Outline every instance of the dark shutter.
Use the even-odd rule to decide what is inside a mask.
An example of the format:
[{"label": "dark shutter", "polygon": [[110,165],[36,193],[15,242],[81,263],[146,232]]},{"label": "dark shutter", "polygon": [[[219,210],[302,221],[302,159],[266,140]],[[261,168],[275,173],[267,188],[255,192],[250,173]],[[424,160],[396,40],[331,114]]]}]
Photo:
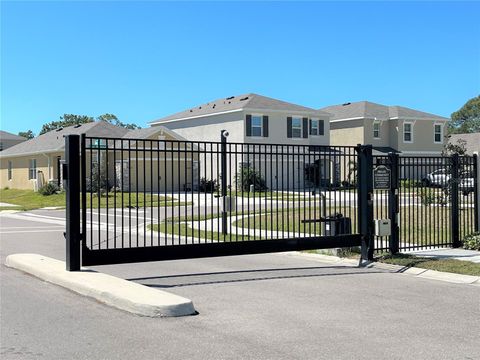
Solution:
[{"label": "dark shutter", "polygon": [[302,125],[303,133],[303,138],[308,138],[308,118],[303,118],[303,127]]},{"label": "dark shutter", "polygon": [[246,136],[251,136],[252,128],[252,122],[251,115],[246,114]]},{"label": "dark shutter", "polygon": [[287,138],[292,138],[292,117],[287,117]]},{"label": "dark shutter", "polygon": [[318,120],[318,135],[324,135],[324,120]]},{"label": "dark shutter", "polygon": [[309,123],[309,134],[312,135],[312,121],[310,118]]},{"label": "dark shutter", "polygon": [[269,135],[268,130],[269,132],[268,120],[269,120],[268,116],[263,116],[263,137],[268,137]]}]

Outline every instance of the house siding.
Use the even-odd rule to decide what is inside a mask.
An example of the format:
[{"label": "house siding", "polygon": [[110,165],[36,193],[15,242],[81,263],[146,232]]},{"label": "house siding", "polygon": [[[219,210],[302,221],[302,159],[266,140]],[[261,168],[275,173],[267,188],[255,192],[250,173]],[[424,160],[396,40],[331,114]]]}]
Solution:
[{"label": "house siding", "polygon": [[[57,156],[63,156],[63,153],[46,154],[46,156],[40,154],[8,158],[0,158],[0,187],[3,188],[7,187],[13,189],[35,190],[35,179],[29,179],[29,162],[31,158],[36,160],[37,171],[41,171],[42,183],[44,184],[51,180],[56,179],[57,173],[56,166]],[[8,162],[12,161],[12,179],[8,181]],[[48,164],[50,158],[50,168]]]}]

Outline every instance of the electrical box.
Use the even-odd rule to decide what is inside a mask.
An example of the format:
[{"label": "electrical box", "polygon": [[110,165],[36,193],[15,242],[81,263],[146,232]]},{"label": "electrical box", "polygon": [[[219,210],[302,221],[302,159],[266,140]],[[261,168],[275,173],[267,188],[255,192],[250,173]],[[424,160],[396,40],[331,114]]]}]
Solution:
[{"label": "electrical box", "polygon": [[236,205],[236,198],[234,197],[229,196],[225,196],[225,207],[224,211],[226,212],[230,212],[235,211]]},{"label": "electrical box", "polygon": [[376,219],[374,220],[375,230],[375,236],[390,236],[391,234],[391,224],[390,219]]}]

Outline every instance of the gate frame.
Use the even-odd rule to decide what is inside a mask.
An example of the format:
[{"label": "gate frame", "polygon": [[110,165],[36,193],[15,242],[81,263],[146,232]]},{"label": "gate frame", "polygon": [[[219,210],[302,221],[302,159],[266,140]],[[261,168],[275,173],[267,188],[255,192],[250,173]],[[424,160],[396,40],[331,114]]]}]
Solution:
[{"label": "gate frame", "polygon": [[[86,246],[85,237],[87,228],[86,209],[86,178],[86,157],[85,134],[80,135],[67,135],[65,151],[66,160],[64,166],[66,198],[66,270],[71,271],[79,271],[82,265],[99,265],[194,258],[252,254],[308,250],[325,248],[348,247],[361,246],[362,260],[373,260],[374,245],[373,228],[373,181],[372,174],[373,168],[372,145],[359,145],[355,148],[359,167],[358,172],[357,198],[358,210],[359,234],[279,239],[273,240],[261,240],[234,242],[225,242],[181,245],[91,250]],[[226,136],[222,132],[222,164],[226,158]],[[225,208],[226,182],[222,182],[223,203]],[[222,177],[226,175],[225,171]]]}]

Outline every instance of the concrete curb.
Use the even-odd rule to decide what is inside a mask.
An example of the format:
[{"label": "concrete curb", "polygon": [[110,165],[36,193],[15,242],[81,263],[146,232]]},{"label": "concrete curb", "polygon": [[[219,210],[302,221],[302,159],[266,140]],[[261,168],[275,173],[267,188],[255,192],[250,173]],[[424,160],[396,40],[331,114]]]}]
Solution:
[{"label": "concrete curb", "polygon": [[113,307],[142,316],[155,317],[171,317],[191,315],[196,313],[195,309],[191,300],[160,290],[155,289],[133,282],[84,268],[78,272],[69,272],[65,270],[65,262],[36,254],[14,254],[8,256],[4,265],[25,272],[46,281],[66,288],[77,293],[90,297]]},{"label": "concrete curb", "polygon": [[[480,286],[480,276],[475,276],[452,273],[444,272],[413,267],[408,268],[398,265],[388,264],[376,262],[367,262],[365,267],[392,271],[399,273],[426,279],[443,281],[452,283],[463,284],[467,284],[476,286]],[[323,262],[349,266],[358,266],[359,261],[354,259],[340,258],[335,256],[320,254],[306,253],[296,252],[295,254],[305,257],[308,257]]]}]

